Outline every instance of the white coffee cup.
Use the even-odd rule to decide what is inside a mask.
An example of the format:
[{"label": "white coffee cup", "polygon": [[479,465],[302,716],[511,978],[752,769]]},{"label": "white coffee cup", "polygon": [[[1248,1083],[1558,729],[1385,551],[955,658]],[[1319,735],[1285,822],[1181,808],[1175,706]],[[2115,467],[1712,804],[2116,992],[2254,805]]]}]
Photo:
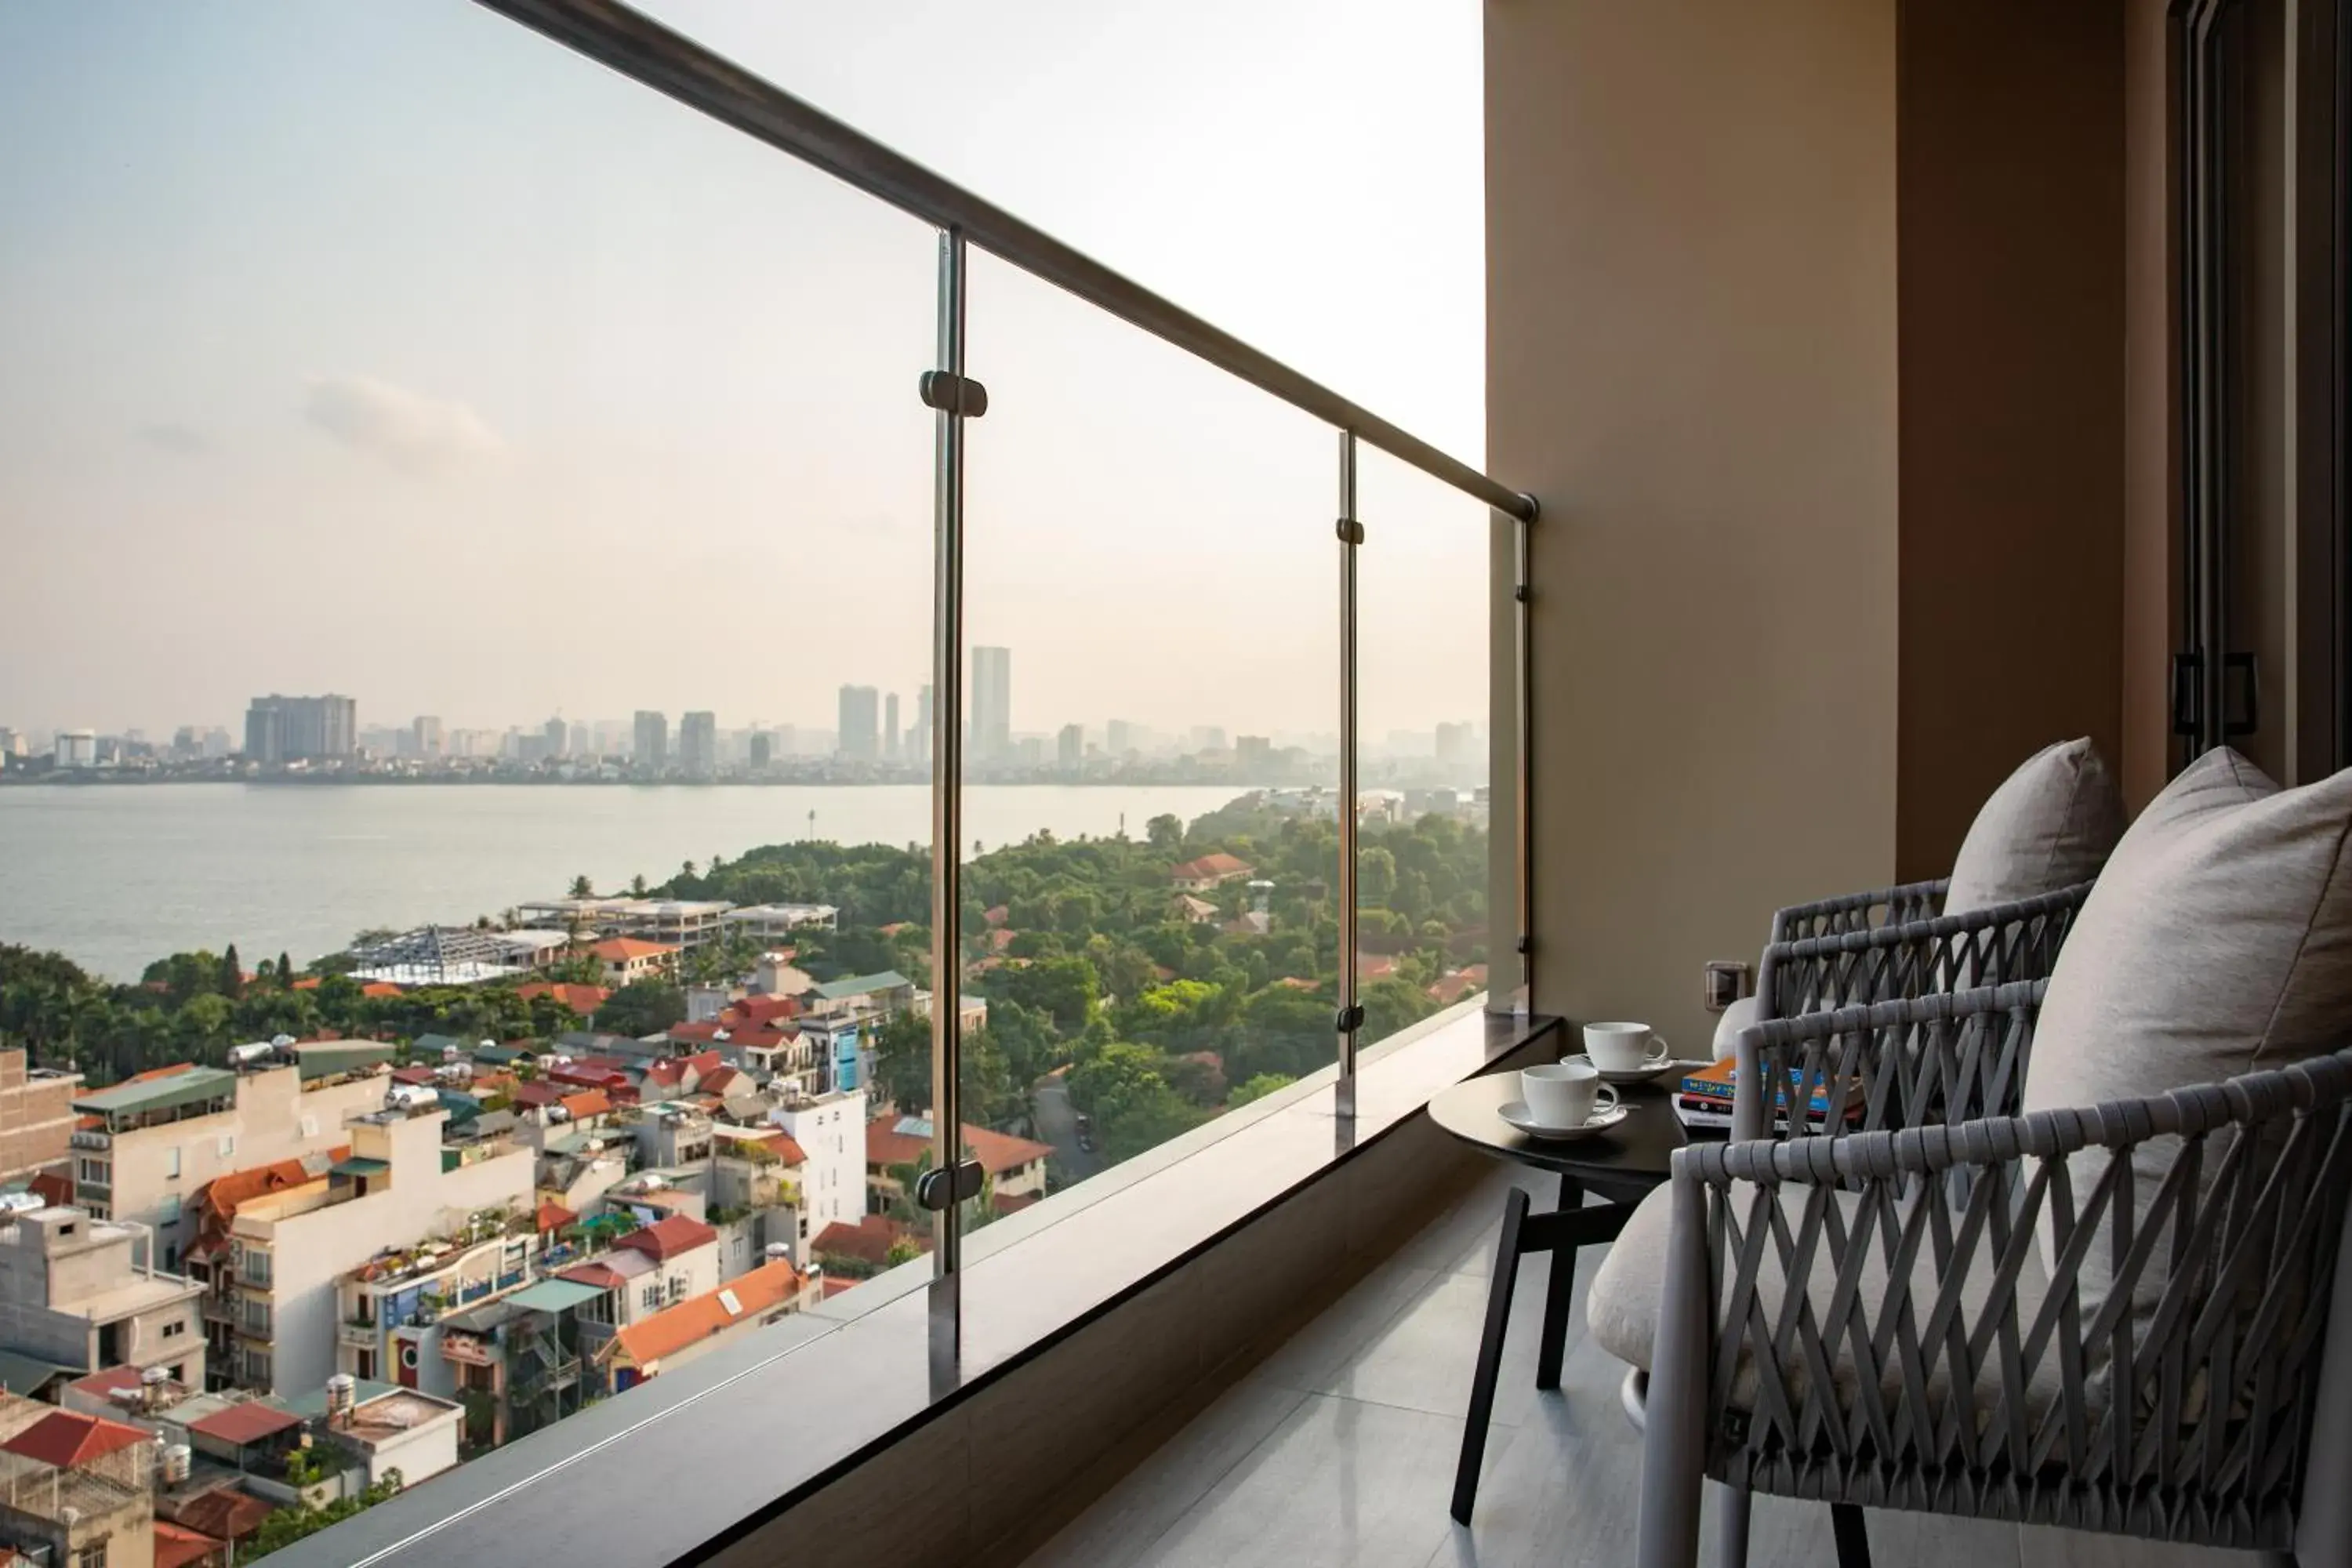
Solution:
[{"label": "white coffee cup", "polygon": [[1669,1046],[1645,1024],[1632,1022],[1608,1022],[1585,1025],[1582,1032],[1587,1053],[1595,1067],[1610,1071],[1630,1071],[1661,1065],[1668,1058]]},{"label": "white coffee cup", "polygon": [[1602,1082],[1595,1067],[1586,1062],[1570,1061],[1534,1066],[1520,1071],[1522,1096],[1534,1121],[1547,1128],[1576,1128],[1587,1125],[1596,1114],[1615,1109],[1618,1098],[1613,1088]]}]

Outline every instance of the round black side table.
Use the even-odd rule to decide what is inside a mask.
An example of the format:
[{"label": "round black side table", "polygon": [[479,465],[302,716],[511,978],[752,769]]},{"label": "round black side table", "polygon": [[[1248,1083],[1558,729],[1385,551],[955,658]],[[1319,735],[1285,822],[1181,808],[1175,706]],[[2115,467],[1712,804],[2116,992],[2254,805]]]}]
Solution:
[{"label": "round black side table", "polygon": [[[1467,1524],[1474,1505],[1500,1367],[1518,1260],[1528,1253],[1550,1252],[1551,1261],[1537,1376],[1538,1389],[1558,1388],[1573,1300],[1576,1250],[1614,1239],[1639,1202],[1669,1177],[1673,1154],[1687,1141],[1667,1089],[1674,1074],[1653,1085],[1617,1088],[1631,1113],[1612,1131],[1570,1143],[1531,1138],[1501,1120],[1499,1109],[1520,1096],[1517,1073],[1502,1071],[1472,1079],[1438,1093],[1428,1104],[1429,1117],[1444,1131],[1497,1157],[1559,1175],[1558,1205],[1552,1213],[1534,1215],[1526,1191],[1514,1187],[1506,1203],[1451,1510],[1455,1521]],[[1604,1203],[1586,1207],[1588,1191]]]}]

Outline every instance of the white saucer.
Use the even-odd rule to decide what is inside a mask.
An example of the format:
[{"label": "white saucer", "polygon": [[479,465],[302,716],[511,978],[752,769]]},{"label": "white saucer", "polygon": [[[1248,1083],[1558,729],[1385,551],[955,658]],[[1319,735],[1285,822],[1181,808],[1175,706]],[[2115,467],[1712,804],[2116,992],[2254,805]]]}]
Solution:
[{"label": "white saucer", "polygon": [[1536,1121],[1523,1100],[1515,1100],[1500,1106],[1498,1113],[1506,1122],[1531,1137],[1549,1142],[1570,1142],[1582,1140],[1612,1130],[1629,1115],[1633,1108],[1623,1104],[1598,1112],[1581,1127],[1549,1127]]},{"label": "white saucer", "polygon": [[[1595,1068],[1602,1080],[1612,1085],[1630,1085],[1649,1082],[1668,1073],[1687,1070],[1692,1065],[1672,1058],[1631,1068]],[[1562,1058],[1562,1062],[1588,1062],[1590,1058],[1583,1052]]]}]

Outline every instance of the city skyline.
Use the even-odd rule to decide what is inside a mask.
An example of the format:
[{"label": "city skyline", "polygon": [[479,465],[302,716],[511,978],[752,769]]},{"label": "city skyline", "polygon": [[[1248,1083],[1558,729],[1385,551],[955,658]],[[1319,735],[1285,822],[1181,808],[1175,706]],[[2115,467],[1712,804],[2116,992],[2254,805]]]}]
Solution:
[{"label": "city skyline", "polygon": [[[23,728],[127,730],[236,721],[255,691],[352,692],[371,712],[504,722],[507,715],[707,710],[821,725],[844,683],[915,693],[930,648],[932,416],[913,390],[934,357],[936,240],[930,230],[470,7],[175,9],[152,16],[36,2],[0,13],[0,137],[34,153],[0,168],[0,320],[14,373],[0,389],[0,520],[21,584],[0,616],[0,721]],[[973,257],[971,363],[992,403],[971,432],[967,604],[973,642],[1024,648],[1024,710],[1265,731],[1328,724],[1337,669],[1331,431],[986,256]],[[1003,65],[987,125],[944,135],[898,95],[838,68],[898,38],[900,22],[833,7],[773,20],[686,4],[661,9],[793,86],[1474,460],[1479,448],[1477,222],[1433,165],[1475,154],[1475,36],[1400,14],[1368,80],[1456,58],[1464,93],[1441,150],[1368,112],[1349,145],[1379,146],[1380,178],[1303,195],[1268,170],[1268,147],[1325,142],[1332,129],[1271,89],[1234,102],[1228,73],[1254,70],[1239,36],[1295,27],[1325,51],[1381,29],[1219,3],[1153,45],[1172,96],[1124,108],[1118,145],[1185,139],[1184,197],[1262,237],[1239,251],[1169,216],[1171,168],[1145,180],[1069,141],[1022,88],[1042,69],[1009,26],[917,0],[958,47],[908,70]],[[1366,701],[1432,723],[1485,671],[1486,513],[1397,483],[1366,464]],[[1310,211],[1350,191],[1337,211],[1381,234],[1380,266],[1269,268]],[[1070,47],[1138,47],[1143,22],[1053,4],[1033,19]],[[757,658],[742,595],[765,584],[796,609],[788,653]],[[1413,586],[1416,601],[1376,605],[1381,574]],[[1149,404],[1100,392],[1149,384]]]}]

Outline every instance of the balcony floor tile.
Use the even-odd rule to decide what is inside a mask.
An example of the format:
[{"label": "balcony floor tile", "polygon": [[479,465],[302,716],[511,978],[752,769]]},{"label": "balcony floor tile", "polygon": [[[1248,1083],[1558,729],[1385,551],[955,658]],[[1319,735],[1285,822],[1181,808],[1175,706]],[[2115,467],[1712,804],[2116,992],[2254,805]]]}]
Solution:
[{"label": "balcony floor tile", "polygon": [[[1641,1466],[1640,1439],[1618,1405],[1623,1366],[1582,1334],[1581,1289],[1601,1260],[1601,1248],[1579,1258],[1580,1296],[1559,1393],[1534,1391],[1533,1367],[1547,1265],[1538,1258],[1522,1263],[1498,1405],[1473,1525],[1454,1526],[1446,1511],[1504,1192],[1516,1182],[1546,1208],[1555,1198],[1550,1179],[1501,1165],[1332,1304],[1182,1422],[1164,1420],[1102,1460],[1072,1491],[1100,1494],[1027,1563],[1034,1568],[1368,1564],[1430,1568],[1614,1568],[1632,1561]],[[2253,1568],[2253,1555],[2168,1547],[2036,1528],[1873,1510],[1866,1518],[1877,1562],[1927,1568]],[[1754,1506],[1752,1568],[1814,1568],[1835,1561],[1826,1507],[1766,1497]],[[1717,1511],[1710,1500],[1700,1562],[1715,1563]]]}]

